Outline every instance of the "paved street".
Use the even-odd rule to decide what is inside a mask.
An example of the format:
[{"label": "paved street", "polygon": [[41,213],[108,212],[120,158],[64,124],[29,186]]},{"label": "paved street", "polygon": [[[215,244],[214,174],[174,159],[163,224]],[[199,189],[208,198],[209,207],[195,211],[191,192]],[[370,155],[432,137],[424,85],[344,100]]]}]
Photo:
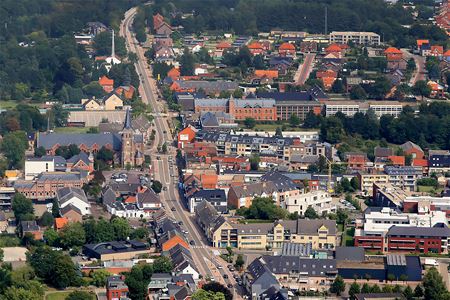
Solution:
[{"label": "paved street", "polygon": [[305,54],[303,63],[299,65],[299,67],[294,76],[294,82],[298,85],[303,85],[309,77],[310,74],[312,70],[314,64],[315,54],[313,53],[308,53],[306,54]]},{"label": "paved street", "polygon": [[[231,273],[226,267],[226,263],[213,253],[213,249],[208,244],[202,232],[182,202],[178,190],[178,176],[172,176],[178,173],[175,166],[170,167],[169,156],[175,161],[176,149],[169,147],[169,154],[156,154],[157,146],[163,143],[171,144],[173,140],[171,129],[168,121],[172,114],[163,114],[161,109],[160,104],[157,100],[157,88],[155,80],[152,77],[151,69],[144,55],[144,50],[140,47],[136,45],[135,40],[129,29],[137,9],[133,8],[126,12],[126,13],[120,29],[120,35],[126,38],[126,46],[128,50],[137,54],[138,60],[135,66],[140,77],[141,83],[139,90],[143,102],[150,105],[153,110],[152,114],[155,118],[154,122],[156,127],[156,136],[151,150],[154,155],[152,157],[152,168],[155,175],[155,179],[160,181],[168,189],[160,194],[164,206],[168,214],[174,219],[183,223],[182,228],[187,232],[187,237],[188,241],[193,241],[195,245],[191,252],[199,270],[202,275],[224,284],[236,284]],[[224,274],[228,274],[228,279],[224,279]],[[235,295],[237,299],[242,299],[239,295]],[[161,159],[155,159],[157,155]]]},{"label": "paved street", "polygon": [[406,49],[401,49],[406,59],[408,60],[411,58],[413,58],[415,62],[416,66],[416,68],[413,73],[409,82],[409,85],[412,86],[418,81],[421,80],[425,80],[425,57],[417,55],[411,53]]}]

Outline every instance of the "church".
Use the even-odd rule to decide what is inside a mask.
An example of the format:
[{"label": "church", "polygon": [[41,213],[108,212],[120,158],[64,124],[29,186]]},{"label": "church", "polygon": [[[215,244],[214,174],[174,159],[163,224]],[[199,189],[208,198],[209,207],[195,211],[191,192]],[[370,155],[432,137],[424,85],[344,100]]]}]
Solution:
[{"label": "church", "polygon": [[37,147],[44,147],[47,155],[55,155],[58,148],[62,146],[68,146],[74,143],[83,152],[96,154],[102,147],[112,150],[114,153],[115,161],[124,167],[128,166],[141,166],[144,161],[144,137],[142,132],[137,128],[133,128],[133,125],[130,110],[127,110],[125,119],[122,130],[118,132],[88,133],[77,134],[55,133],[53,132],[39,133],[36,140]]}]

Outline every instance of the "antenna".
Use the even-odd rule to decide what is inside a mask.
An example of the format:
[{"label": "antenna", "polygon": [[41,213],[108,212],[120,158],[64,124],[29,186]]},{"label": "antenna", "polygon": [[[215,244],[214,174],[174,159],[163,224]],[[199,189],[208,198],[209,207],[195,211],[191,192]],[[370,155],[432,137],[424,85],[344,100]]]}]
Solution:
[{"label": "antenna", "polygon": [[328,26],[327,21],[327,6],[325,6],[325,17],[324,24],[325,22],[324,26],[324,30],[326,36],[327,34],[327,24]]}]

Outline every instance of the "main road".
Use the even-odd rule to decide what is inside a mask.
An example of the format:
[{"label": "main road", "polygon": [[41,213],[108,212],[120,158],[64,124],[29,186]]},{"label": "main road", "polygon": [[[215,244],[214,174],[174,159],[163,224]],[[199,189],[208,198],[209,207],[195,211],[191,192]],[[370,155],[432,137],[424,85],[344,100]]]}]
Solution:
[{"label": "main road", "polygon": [[[236,284],[227,268],[218,267],[222,265],[217,259],[213,249],[208,244],[201,230],[196,223],[193,218],[185,208],[181,200],[178,190],[178,177],[176,168],[172,163],[176,154],[176,148],[169,146],[169,153],[159,155],[159,159],[152,159],[152,168],[155,176],[168,190],[161,192],[161,198],[166,210],[173,218],[179,222],[181,221],[185,229],[188,240],[196,244],[191,246],[191,252],[199,270],[202,275],[223,283],[229,283]],[[125,38],[127,50],[136,54],[137,58],[135,66],[141,82],[139,90],[143,102],[151,106],[153,113],[156,130],[155,141],[151,150],[157,157],[156,150],[157,145],[164,143],[173,144],[174,137],[172,135],[167,114],[162,114],[161,108],[164,104],[158,101],[158,92],[156,82],[152,76],[151,69],[144,54],[144,49],[140,47],[130,29],[134,16],[137,12],[137,8],[132,8],[126,12],[123,20],[121,24],[119,34]],[[225,273],[228,277],[228,279],[223,278]],[[242,297],[236,295],[238,299]]]}]

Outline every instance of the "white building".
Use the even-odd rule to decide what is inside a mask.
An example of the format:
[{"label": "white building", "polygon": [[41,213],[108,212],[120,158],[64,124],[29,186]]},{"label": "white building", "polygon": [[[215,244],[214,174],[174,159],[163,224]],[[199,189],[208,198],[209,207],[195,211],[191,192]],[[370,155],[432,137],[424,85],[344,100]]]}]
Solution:
[{"label": "white building", "polygon": [[328,213],[336,211],[336,205],[333,205],[331,196],[327,192],[320,190],[316,191],[313,191],[297,195],[294,197],[287,198],[284,203],[286,209],[291,213],[298,212],[299,215],[303,215],[308,207],[312,207],[320,216],[324,212]]},{"label": "white building", "polygon": [[380,45],[381,41],[379,35],[373,32],[349,32],[351,31],[342,32],[334,31],[330,33],[330,43],[346,44],[351,41],[356,44],[371,45]]},{"label": "white building", "polygon": [[359,112],[363,113],[367,113],[369,109],[373,111],[378,118],[384,115],[389,115],[394,117],[398,117],[401,113],[403,109],[403,104],[397,101],[368,101],[364,102],[356,101],[329,101],[325,103],[325,113],[327,117],[334,115],[338,112],[342,113],[348,117],[352,117]]},{"label": "white building", "polygon": [[39,157],[27,158],[25,161],[25,180],[32,180],[36,177],[43,172],[54,172],[55,170],[55,157],[49,156],[43,156],[45,157],[37,158]]},{"label": "white building", "polygon": [[78,209],[81,213],[81,215],[87,215],[91,214],[91,206],[87,199],[85,192],[81,188],[71,187],[65,187],[57,190],[56,194],[60,210],[70,205]]}]

